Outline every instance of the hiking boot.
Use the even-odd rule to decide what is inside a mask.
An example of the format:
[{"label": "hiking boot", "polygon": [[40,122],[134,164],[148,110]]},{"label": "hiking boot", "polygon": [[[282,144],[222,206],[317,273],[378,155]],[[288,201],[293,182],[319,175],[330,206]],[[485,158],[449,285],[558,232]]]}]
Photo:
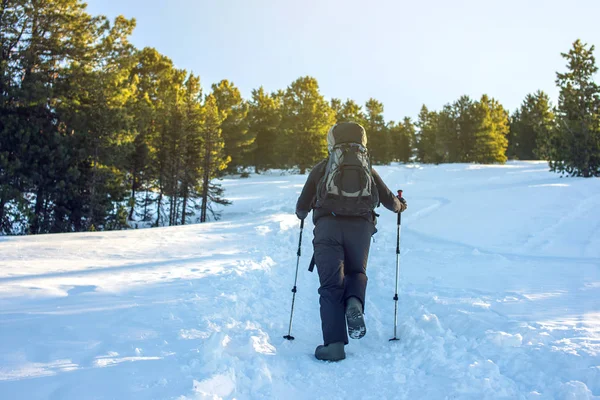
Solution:
[{"label": "hiking boot", "polygon": [[345,359],[344,342],[337,342],[326,345],[318,345],[315,351],[315,356],[318,360],[327,361],[339,361]]},{"label": "hiking boot", "polygon": [[350,338],[355,339],[359,339],[365,336],[366,332],[366,328],[364,320],[363,310],[363,306],[360,300],[356,297],[353,296],[347,299],[346,306],[346,312],[345,310],[348,332]]}]

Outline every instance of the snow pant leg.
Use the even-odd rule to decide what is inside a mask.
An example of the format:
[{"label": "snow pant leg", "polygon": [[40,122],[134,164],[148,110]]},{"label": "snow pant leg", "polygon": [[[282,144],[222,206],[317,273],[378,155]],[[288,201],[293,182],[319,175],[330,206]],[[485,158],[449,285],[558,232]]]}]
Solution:
[{"label": "snow pant leg", "polygon": [[320,311],[324,344],[339,342],[349,343],[346,328],[344,301],[344,249],[342,239],[342,230],[337,220],[333,217],[322,217],[317,222],[314,232],[314,238],[313,242],[315,259],[320,281],[320,287],[318,291],[320,296]]},{"label": "snow pant leg", "polygon": [[344,303],[348,298],[353,296],[358,298],[362,302],[364,311],[366,288],[368,279],[366,273],[371,238],[375,231],[375,227],[373,223],[364,219],[353,219],[344,221],[343,228],[344,260],[345,291],[344,296]]}]

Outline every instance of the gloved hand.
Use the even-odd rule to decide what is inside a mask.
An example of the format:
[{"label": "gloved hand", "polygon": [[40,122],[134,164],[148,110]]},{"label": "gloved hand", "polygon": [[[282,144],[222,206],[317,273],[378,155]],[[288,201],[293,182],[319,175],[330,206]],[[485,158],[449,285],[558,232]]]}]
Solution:
[{"label": "gloved hand", "polygon": [[308,211],[300,210],[296,210],[296,215],[300,220],[304,220],[308,215]]},{"label": "gloved hand", "polygon": [[400,211],[401,213],[405,211],[406,210],[408,206],[406,201],[403,197],[397,196],[401,204],[401,208]]}]

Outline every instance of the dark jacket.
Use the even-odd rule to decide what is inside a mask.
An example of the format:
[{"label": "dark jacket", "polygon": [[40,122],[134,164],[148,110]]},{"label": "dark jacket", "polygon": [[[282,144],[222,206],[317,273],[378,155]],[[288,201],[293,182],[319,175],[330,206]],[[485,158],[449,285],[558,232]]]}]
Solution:
[{"label": "dark jacket", "polygon": [[[296,209],[296,213],[300,218],[304,219],[312,209],[313,211],[313,222],[315,223],[320,218],[326,215],[331,215],[331,213],[325,210],[319,208],[315,208],[316,202],[317,187],[322,177],[324,176],[327,160],[323,160],[314,167],[310,173],[297,202]],[[379,195],[379,202],[392,212],[397,213],[401,210],[401,204],[397,197],[392,193],[382,180],[378,173],[372,168],[372,173]],[[374,212],[373,215],[366,217],[376,223],[376,215]],[[357,219],[362,217],[353,217]]]}]

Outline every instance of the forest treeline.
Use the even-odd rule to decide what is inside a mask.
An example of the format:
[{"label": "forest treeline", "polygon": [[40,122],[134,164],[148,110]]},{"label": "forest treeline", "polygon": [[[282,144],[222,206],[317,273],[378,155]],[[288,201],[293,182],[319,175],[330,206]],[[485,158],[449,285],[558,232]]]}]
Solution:
[{"label": "forest treeline", "polygon": [[81,0],[0,0],[0,234],[28,234],[123,229],[140,222],[149,226],[177,225],[219,218],[216,205],[229,204],[217,179],[229,173],[261,172],[270,169],[292,169],[303,173],[327,155],[326,132],[335,122],[354,121],[363,125],[368,133],[371,158],[376,165],[397,162],[446,163],[504,163],[508,159],[547,159],[552,170],[574,176],[600,176],[600,90],[595,81],[594,47],[577,40],[565,55],[566,72],[556,74],[560,98],[554,106],[546,93],[540,91],[526,96],[520,108],[511,113],[488,94],[476,99],[464,96],[436,111],[423,106],[416,120],[407,117],[399,121],[384,120],[384,104],[373,98],[362,105],[350,99],[324,98],[315,77],[300,77],[284,89],[272,92],[257,87],[246,100],[232,81],[224,80],[204,89],[197,75],[175,67],[173,61],[152,48],[138,49],[129,42],[136,20],[119,17],[110,22],[105,16],[90,16]]}]

